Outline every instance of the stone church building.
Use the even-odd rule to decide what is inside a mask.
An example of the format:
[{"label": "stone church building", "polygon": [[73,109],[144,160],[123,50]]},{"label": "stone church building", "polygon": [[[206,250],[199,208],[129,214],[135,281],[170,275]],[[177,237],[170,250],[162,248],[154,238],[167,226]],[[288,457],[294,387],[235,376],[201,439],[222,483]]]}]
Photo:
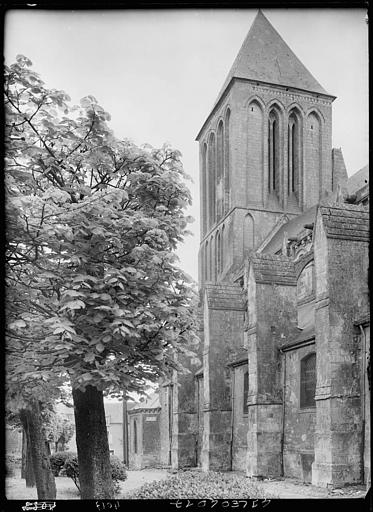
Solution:
[{"label": "stone church building", "polygon": [[210,113],[197,136],[200,147],[201,237],[199,260],[201,367],[190,367],[191,374],[176,374],[161,386],[161,461],[176,468],[194,466],[205,470],[240,470],[252,477],[292,477],[321,486],[367,482],[370,478],[370,381],[368,377],[369,321],[368,258],[369,236],[368,165],[348,179],[341,149],[332,148],[332,105],[335,97],[323,88],[294,54],[263,14],[259,11]]}]

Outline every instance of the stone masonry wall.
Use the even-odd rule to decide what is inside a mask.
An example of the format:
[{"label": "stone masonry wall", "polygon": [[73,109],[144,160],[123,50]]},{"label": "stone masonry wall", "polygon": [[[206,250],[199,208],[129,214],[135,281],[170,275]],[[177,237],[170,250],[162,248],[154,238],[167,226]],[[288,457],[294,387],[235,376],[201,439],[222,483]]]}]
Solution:
[{"label": "stone masonry wall", "polygon": [[[203,470],[229,470],[231,466],[230,448],[231,444],[231,373],[227,364],[230,359],[230,355],[234,349],[243,346],[243,323],[244,315],[243,310],[239,311],[223,309],[217,298],[209,300],[205,297],[204,345],[203,354],[204,394],[204,421],[203,444],[201,459]],[[225,296],[222,287],[223,297]]]},{"label": "stone masonry wall", "polygon": [[[211,116],[199,138],[201,150],[211,132],[216,133],[219,121],[223,118],[227,107],[231,109],[230,124],[230,165],[231,177],[230,181],[231,205],[249,208],[256,205],[266,206],[266,192],[268,188],[266,173],[262,174],[259,170],[268,170],[268,152],[266,147],[267,135],[267,128],[266,117],[269,107],[275,102],[278,106],[285,121],[286,115],[292,108],[297,107],[302,117],[302,125],[306,126],[306,121],[310,113],[315,111],[321,123],[320,158],[320,180],[308,183],[303,192],[303,198],[306,207],[308,198],[320,197],[319,192],[332,189],[331,134],[332,119],[331,108],[331,99],[320,97],[314,94],[290,92],[275,86],[251,83],[246,81],[236,81]],[[250,131],[251,125],[249,119],[252,105],[255,109],[255,122],[258,123],[260,108],[263,113],[263,140],[257,137],[258,129],[255,136]],[[305,152],[303,166],[305,174],[314,165],[313,152]],[[287,154],[287,144],[283,143],[283,161],[281,167],[286,170]],[[284,123],[282,133],[287,133]],[[293,213],[298,213],[300,209],[295,208]],[[283,203],[281,200],[278,207],[282,208]],[[294,208],[292,203],[289,208]]]},{"label": "stone masonry wall", "polygon": [[316,289],[316,319],[317,369],[318,378],[316,393],[316,403],[315,460],[312,479],[313,483],[320,485],[361,482],[362,478],[362,429],[361,378],[361,346],[355,341],[354,320],[368,310],[368,259],[367,226],[368,214],[355,207],[341,208],[319,209],[316,226],[315,249]]},{"label": "stone masonry wall", "polygon": [[247,472],[249,476],[280,476],[282,471],[281,437],[282,433],[282,375],[279,348],[293,337],[296,327],[296,285],[295,275],[288,274],[288,284],[273,281],[281,281],[281,263],[286,264],[286,258],[274,257],[273,261],[265,258],[259,259],[257,265],[252,259],[249,273],[248,286],[248,350],[249,368],[248,417],[248,441]]},{"label": "stone masonry wall", "polygon": [[315,352],[316,348],[314,344],[297,349],[285,352],[283,356],[283,364],[286,364],[286,386],[284,420],[284,476],[297,478],[307,482],[311,482],[311,465],[314,460],[314,435],[316,415],[316,407],[300,409],[300,368],[301,360],[310,353]]}]

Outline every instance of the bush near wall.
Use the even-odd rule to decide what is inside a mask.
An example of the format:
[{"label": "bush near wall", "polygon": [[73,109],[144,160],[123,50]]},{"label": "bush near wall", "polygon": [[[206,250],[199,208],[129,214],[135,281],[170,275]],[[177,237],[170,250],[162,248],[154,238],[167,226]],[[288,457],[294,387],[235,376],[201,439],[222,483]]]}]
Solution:
[{"label": "bush near wall", "polygon": [[[120,490],[120,486],[119,481],[125,481],[127,478],[126,467],[118,457],[112,455],[110,459],[112,478],[114,486],[114,490],[115,494],[118,494]],[[77,454],[73,453],[69,453],[69,454],[65,461],[62,469],[60,474],[71,478],[76,486],[80,492],[79,474],[79,470]]]},{"label": "bush near wall", "polygon": [[230,473],[212,472],[205,473],[193,471],[184,471],[167,479],[146,484],[134,492],[126,494],[126,499],[235,499],[272,499],[277,496],[269,496],[259,484],[250,480],[247,476]]}]

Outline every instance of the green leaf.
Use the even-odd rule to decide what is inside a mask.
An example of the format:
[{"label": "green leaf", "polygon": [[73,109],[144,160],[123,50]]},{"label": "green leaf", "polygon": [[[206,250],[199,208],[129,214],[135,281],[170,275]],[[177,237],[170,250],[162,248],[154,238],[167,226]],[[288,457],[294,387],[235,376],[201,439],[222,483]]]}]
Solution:
[{"label": "green leaf", "polygon": [[87,354],[84,357],[84,361],[91,363],[95,360],[95,354],[91,352]]},{"label": "green leaf", "polygon": [[102,352],[106,349],[105,348],[103,344],[102,343],[98,343],[96,346],[96,350],[101,353]]},{"label": "green leaf", "polygon": [[63,305],[63,306],[61,309],[61,310],[68,309],[74,310],[81,309],[86,307],[84,302],[80,300],[75,300],[77,301],[70,301]]},{"label": "green leaf", "polygon": [[14,329],[20,328],[24,328],[28,326],[27,325],[25,321],[21,319],[15,321],[10,324],[9,323],[9,328]]}]

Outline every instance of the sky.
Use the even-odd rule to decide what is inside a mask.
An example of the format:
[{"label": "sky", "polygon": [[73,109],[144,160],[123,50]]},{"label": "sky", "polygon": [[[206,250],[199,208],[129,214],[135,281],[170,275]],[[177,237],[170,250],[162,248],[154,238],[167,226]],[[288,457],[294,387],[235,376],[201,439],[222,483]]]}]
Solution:
[{"label": "sky", "polygon": [[[11,64],[19,53],[27,56],[48,87],[63,90],[69,94],[73,103],[90,94],[111,114],[111,125],[117,137],[129,138],[139,145],[147,143],[159,148],[166,141],[182,152],[184,168],[194,181],[188,184],[193,198],[193,205],[188,212],[196,221],[189,227],[194,236],[189,236],[178,250],[181,266],[194,280],[198,279],[199,213],[199,149],[195,137],[210,112],[215,100],[256,14],[256,9],[121,10],[73,11],[33,10],[8,10],[5,21],[5,63]],[[306,67],[329,93],[337,97],[333,104],[333,147],[341,147],[349,176],[368,163],[368,26],[365,20],[366,9],[282,9],[263,9],[263,13]]]}]

